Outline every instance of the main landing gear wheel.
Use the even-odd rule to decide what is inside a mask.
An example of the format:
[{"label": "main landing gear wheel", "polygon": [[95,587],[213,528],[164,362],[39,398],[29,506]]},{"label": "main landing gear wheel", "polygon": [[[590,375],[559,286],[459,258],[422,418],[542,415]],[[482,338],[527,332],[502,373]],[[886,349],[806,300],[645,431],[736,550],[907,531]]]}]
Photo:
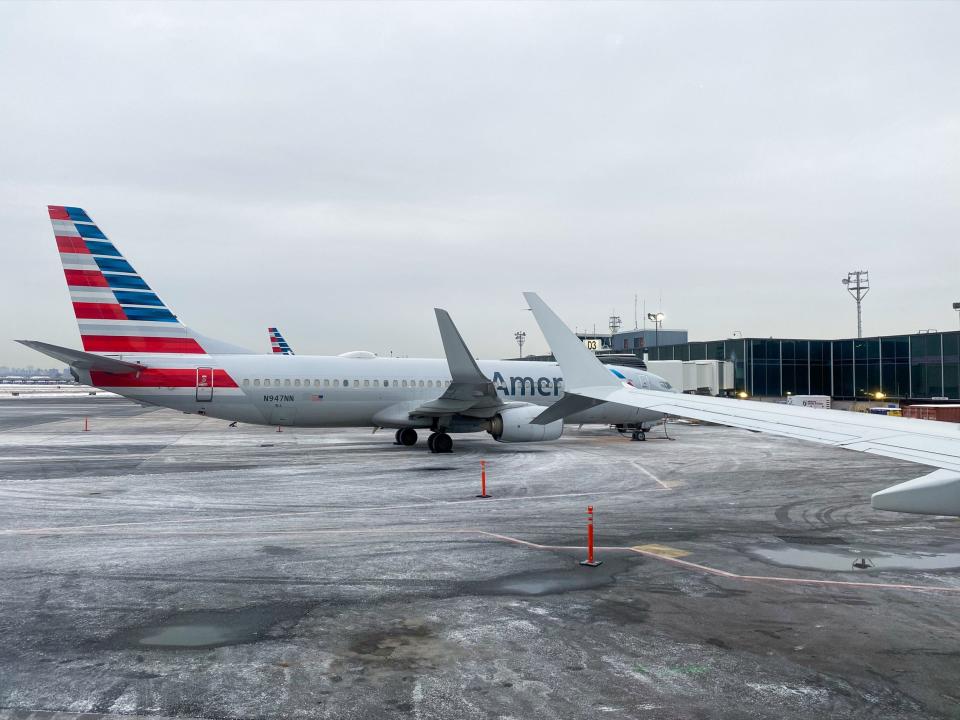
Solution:
[{"label": "main landing gear wheel", "polygon": [[645,441],[646,439],[645,431],[641,430],[639,431],[633,431],[631,437],[631,441]]},{"label": "main landing gear wheel", "polygon": [[404,428],[397,431],[396,436],[396,443],[405,446],[412,446],[417,443],[418,436],[416,431],[412,428]]},{"label": "main landing gear wheel", "polygon": [[433,453],[448,453],[452,452],[453,444],[452,438],[447,434],[442,432],[438,432],[430,435],[428,439],[428,448]]}]

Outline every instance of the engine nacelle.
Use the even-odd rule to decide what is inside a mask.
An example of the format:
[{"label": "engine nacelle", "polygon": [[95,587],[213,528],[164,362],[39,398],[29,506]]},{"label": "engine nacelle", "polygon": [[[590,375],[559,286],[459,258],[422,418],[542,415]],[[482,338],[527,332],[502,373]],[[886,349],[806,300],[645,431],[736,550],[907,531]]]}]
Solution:
[{"label": "engine nacelle", "polygon": [[553,441],[560,438],[563,431],[563,421],[560,419],[546,425],[535,425],[530,422],[546,409],[538,406],[524,406],[504,410],[489,421],[487,429],[496,441],[507,443],[524,442]]}]

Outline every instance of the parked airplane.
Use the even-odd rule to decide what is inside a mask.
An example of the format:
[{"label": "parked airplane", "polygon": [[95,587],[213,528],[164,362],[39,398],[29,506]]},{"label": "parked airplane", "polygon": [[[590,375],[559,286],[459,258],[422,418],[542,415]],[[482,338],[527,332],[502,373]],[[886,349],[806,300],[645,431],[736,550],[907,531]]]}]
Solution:
[{"label": "parked airplane", "polygon": [[272,351],[274,354],[293,355],[295,354],[289,345],[285,340],[276,327],[270,327],[268,330]]},{"label": "parked airplane", "polygon": [[[409,446],[417,442],[417,429],[431,429],[428,445],[432,452],[449,452],[453,445],[450,433],[487,431],[499,442],[530,442],[558,439],[563,432],[563,421],[533,425],[530,421],[562,396],[563,379],[555,362],[475,361],[445,310],[435,311],[447,360],[382,358],[361,350],[334,357],[261,355],[201,335],[184,326],[81,208],[54,206],[48,208],[85,350],[80,351],[36,341],[19,342],[68,364],[77,380],[142,402],[202,415],[255,424],[318,427],[330,426],[394,428],[397,442]],[[611,424],[632,429],[634,440],[663,415],[659,412],[596,402],[569,416],[569,423]],[[666,380],[645,371],[626,367],[610,367],[610,371],[640,387],[671,390]]]},{"label": "parked airplane", "polygon": [[563,398],[531,421],[535,424],[550,424],[597,402],[612,402],[635,408],[816,442],[908,461],[939,468],[928,475],[895,485],[872,495],[871,504],[876,509],[924,514],[960,516],[960,427],[952,423],[913,419],[740,400],[671,393],[628,385],[613,377],[577,339],[536,293],[523,293],[563,372],[567,388]]}]

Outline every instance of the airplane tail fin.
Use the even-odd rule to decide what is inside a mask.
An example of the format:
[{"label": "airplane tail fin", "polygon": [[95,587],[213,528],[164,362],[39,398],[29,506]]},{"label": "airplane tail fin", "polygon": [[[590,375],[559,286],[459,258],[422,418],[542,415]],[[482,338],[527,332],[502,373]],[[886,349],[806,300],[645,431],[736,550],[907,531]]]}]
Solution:
[{"label": "airplane tail fin", "polygon": [[186,327],[158,296],[82,208],[64,206],[47,206],[85,351],[97,353],[192,354],[249,352],[242,349],[200,336]]},{"label": "airplane tail fin", "polygon": [[276,327],[270,327],[268,330],[271,344],[272,352],[276,354],[293,355],[295,354]]}]

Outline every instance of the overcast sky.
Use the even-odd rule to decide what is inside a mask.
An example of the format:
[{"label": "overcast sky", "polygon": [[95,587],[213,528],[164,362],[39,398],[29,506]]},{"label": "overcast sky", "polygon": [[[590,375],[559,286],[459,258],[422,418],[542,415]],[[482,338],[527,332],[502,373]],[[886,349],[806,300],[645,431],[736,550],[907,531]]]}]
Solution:
[{"label": "overcast sky", "polygon": [[571,325],[602,327],[614,309],[632,327],[635,294],[653,311],[661,294],[666,326],[688,328],[693,340],[745,335],[834,338],[856,334],[855,304],[839,282],[850,269],[869,268],[873,287],[863,306],[866,335],[959,327],[951,303],[960,297],[960,3],[535,4],[490,3],[216,4],[0,4],[0,210],[4,270],[0,284],[0,364],[53,364],[6,339],[31,338],[79,348],[79,338],[45,209],[48,203],[83,206],[183,322],[205,334],[267,352],[266,326],[277,324],[297,352],[331,354],[356,349],[435,357],[442,352],[431,308],[447,307],[476,355],[498,358],[514,354],[513,331],[526,329],[530,352],[546,348],[519,292],[538,290]]}]

